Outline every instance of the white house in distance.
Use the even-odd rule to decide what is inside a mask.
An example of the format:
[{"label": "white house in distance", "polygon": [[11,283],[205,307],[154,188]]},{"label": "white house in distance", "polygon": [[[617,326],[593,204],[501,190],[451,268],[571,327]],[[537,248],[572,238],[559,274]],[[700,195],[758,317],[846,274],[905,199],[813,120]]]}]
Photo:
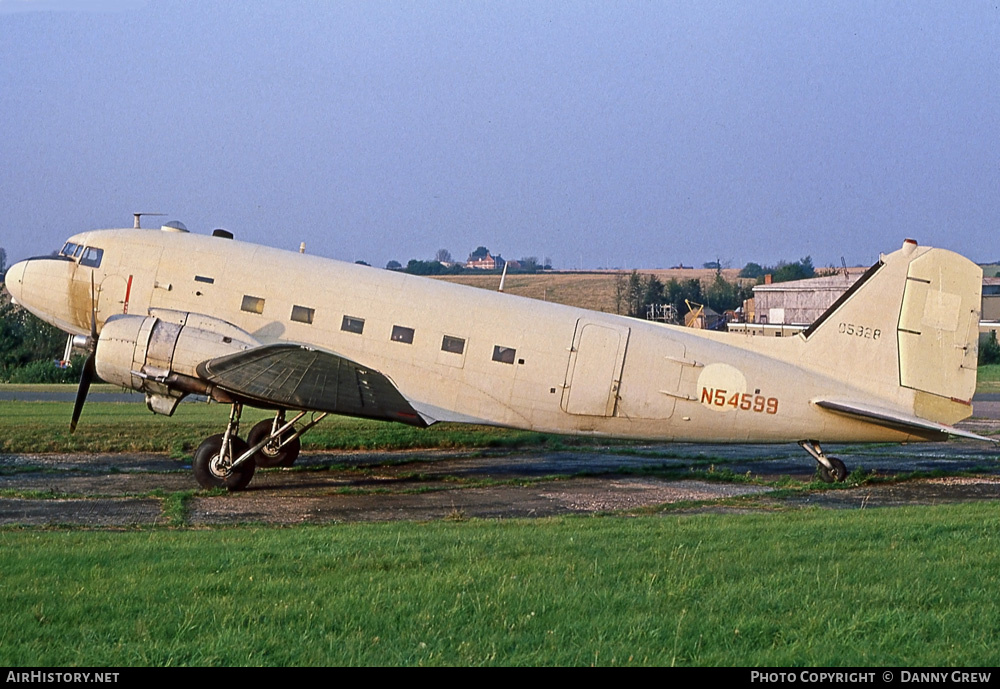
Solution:
[{"label": "white house in distance", "polygon": [[500,255],[494,256],[488,250],[483,254],[474,253],[470,255],[464,266],[469,269],[490,270],[498,270],[503,268],[506,263],[511,263],[511,268],[515,267],[514,262],[506,262]]}]

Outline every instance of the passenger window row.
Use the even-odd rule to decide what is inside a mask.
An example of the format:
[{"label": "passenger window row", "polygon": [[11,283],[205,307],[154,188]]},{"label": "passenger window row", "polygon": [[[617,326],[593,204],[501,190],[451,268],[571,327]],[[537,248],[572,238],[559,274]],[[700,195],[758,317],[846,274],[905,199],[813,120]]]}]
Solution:
[{"label": "passenger window row", "polygon": [[[495,344],[493,352],[492,360],[500,363],[511,364],[517,362],[523,364],[523,360],[516,360],[516,349]],[[464,353],[466,339],[448,335],[444,335],[441,344],[441,351],[460,355]],[[293,304],[289,320],[312,325],[315,315],[315,309]],[[390,337],[391,341],[412,345],[416,329],[394,324]],[[360,335],[364,333],[365,319],[359,317],[344,315],[341,324],[341,331]],[[241,308],[243,312],[262,314],[265,302],[264,298],[244,294],[242,301]]]}]

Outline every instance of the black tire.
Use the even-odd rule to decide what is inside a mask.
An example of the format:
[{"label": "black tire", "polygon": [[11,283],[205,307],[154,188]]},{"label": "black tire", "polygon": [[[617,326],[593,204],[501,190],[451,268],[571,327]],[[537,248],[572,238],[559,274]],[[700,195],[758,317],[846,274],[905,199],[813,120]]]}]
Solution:
[{"label": "black tire", "polygon": [[843,482],[849,474],[843,461],[835,457],[826,457],[835,470],[831,471],[823,465],[819,463],[817,471],[820,480],[827,483]]},{"label": "black tire", "polygon": [[[206,489],[220,487],[232,491],[238,491],[244,489],[250,482],[255,471],[255,462],[253,456],[228,473],[222,473],[215,468],[214,463],[218,459],[222,445],[223,434],[217,434],[206,439],[199,447],[194,454],[193,461],[193,471],[196,479],[200,486]],[[237,458],[250,447],[238,437],[234,437],[229,440],[233,458]]]},{"label": "black tire", "polygon": [[848,475],[848,472],[846,466],[843,461],[835,457],[830,457],[828,458],[835,470],[835,474],[834,478],[836,482],[841,482],[845,480]]},{"label": "black tire", "polygon": [[[295,438],[279,450],[275,450],[269,444],[263,447],[253,456],[257,466],[263,468],[278,467],[292,467],[300,452],[301,443],[299,438]],[[271,434],[274,421],[268,419],[259,422],[252,429],[247,438],[247,447],[252,447]],[[283,434],[286,439],[295,432],[291,428]]]}]

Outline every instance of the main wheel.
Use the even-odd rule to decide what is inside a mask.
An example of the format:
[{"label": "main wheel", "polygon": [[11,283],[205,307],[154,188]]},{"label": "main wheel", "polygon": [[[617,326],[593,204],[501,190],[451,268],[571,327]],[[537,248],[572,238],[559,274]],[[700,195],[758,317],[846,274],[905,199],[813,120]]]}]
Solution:
[{"label": "main wheel", "polygon": [[[254,456],[257,467],[267,468],[279,466],[284,467],[291,467],[299,455],[301,444],[300,439],[296,437],[278,450],[279,441],[275,440],[264,445]],[[262,420],[254,426],[247,437],[247,447],[252,447],[271,434],[273,426],[273,420]],[[282,436],[283,440],[293,435],[294,431],[290,429]]]},{"label": "main wheel", "polygon": [[[193,461],[193,471],[198,484],[204,488],[224,487],[230,491],[239,491],[246,487],[252,478],[255,470],[254,456],[250,458],[235,468],[227,471],[220,465],[223,434],[217,434],[206,439],[199,447],[194,454]],[[230,449],[233,459],[237,458],[245,452],[249,447],[246,443],[237,437],[231,437],[230,442]]]}]

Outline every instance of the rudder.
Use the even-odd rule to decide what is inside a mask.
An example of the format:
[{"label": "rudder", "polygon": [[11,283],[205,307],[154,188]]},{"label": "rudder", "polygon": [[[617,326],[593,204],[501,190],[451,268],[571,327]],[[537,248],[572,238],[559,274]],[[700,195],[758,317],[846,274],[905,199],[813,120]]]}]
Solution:
[{"label": "rudder", "polygon": [[962,256],[946,250],[918,246],[913,240],[907,240],[900,250],[884,256],[804,333],[810,365],[840,378],[847,377],[857,386],[910,408],[915,415],[949,424],[968,416],[976,384],[979,316],[981,306],[982,272],[978,266]]},{"label": "rudder", "polygon": [[900,313],[897,334],[901,386],[959,401],[970,402],[976,388],[979,320],[981,306],[982,270],[961,255],[938,249],[933,249],[910,261]]}]

